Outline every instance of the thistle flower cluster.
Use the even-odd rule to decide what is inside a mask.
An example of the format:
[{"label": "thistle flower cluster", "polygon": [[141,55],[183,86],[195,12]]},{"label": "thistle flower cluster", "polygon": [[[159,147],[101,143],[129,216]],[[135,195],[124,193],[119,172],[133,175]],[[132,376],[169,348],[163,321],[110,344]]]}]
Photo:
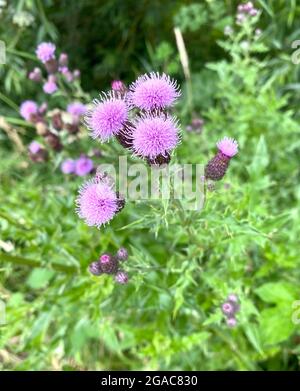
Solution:
[{"label": "thistle flower cluster", "polygon": [[215,181],[218,181],[222,179],[226,173],[227,169],[228,169],[231,158],[238,153],[238,145],[237,141],[231,138],[225,137],[216,143],[218,151],[214,158],[209,161],[205,167],[205,178]]},{"label": "thistle flower cluster", "polygon": [[78,176],[84,176],[94,171],[94,164],[92,160],[86,156],[82,154],[79,158],[74,160],[69,158],[63,161],[61,165],[61,169],[62,173],[67,174],[74,174]]},{"label": "thistle flower cluster", "polygon": [[128,259],[128,253],[126,249],[122,247],[117,252],[114,256],[110,254],[106,253],[102,254],[97,261],[92,262],[89,266],[89,272],[94,275],[99,276],[105,274],[114,276],[115,282],[122,285],[127,284],[128,280],[128,274],[123,270],[122,263]]},{"label": "thistle flower cluster", "polygon": [[179,89],[175,81],[165,74],[151,73],[141,76],[133,83],[127,89],[123,82],[116,80],[112,82],[112,90],[107,93],[101,93],[99,99],[95,99],[93,106],[87,113],[85,117],[85,122],[90,132],[92,138],[105,142],[114,136],[122,146],[130,151],[135,155],[145,160],[150,164],[162,164],[170,162],[170,154],[175,148],[179,141],[179,129],[178,120],[169,114],[167,110],[174,104],[180,95]]},{"label": "thistle flower cluster", "polygon": [[238,298],[235,294],[232,294],[228,295],[227,300],[221,305],[221,309],[226,318],[226,322],[229,327],[234,327],[237,325],[237,321],[235,316],[238,311],[240,310],[240,307]]},{"label": "thistle flower cluster", "polygon": [[61,53],[58,59],[56,57],[56,47],[53,43],[49,42],[43,42],[38,45],[36,51],[36,55],[38,59],[43,65],[47,73],[46,79],[43,79],[42,72],[40,68],[34,68],[34,70],[29,73],[28,78],[38,83],[43,81],[43,89],[46,94],[52,94],[58,90],[58,80],[61,78],[68,82],[72,82],[80,77],[80,73],[79,70],[70,70],[68,66],[68,55],[65,53]]},{"label": "thistle flower cluster", "polygon": [[[62,140],[66,140],[69,143],[75,140],[75,136],[79,132],[82,117],[86,112],[86,106],[82,103],[78,101],[68,102],[65,109],[55,108],[52,111],[48,110],[48,104],[45,102],[40,106],[32,100],[26,100],[20,106],[20,115],[27,121],[35,125],[36,131],[38,135],[44,138],[44,142],[53,150],[57,152],[63,150],[63,145]],[[64,81],[70,81],[80,77],[80,72],[77,70],[71,72],[68,67],[68,55],[62,52],[57,60],[56,55],[56,46],[50,42],[44,42],[39,44],[36,50],[37,59],[43,64],[47,74],[46,78],[44,78],[42,69],[38,67],[29,72],[28,78],[37,83],[43,83],[43,90],[48,96],[54,93],[59,89],[59,85]],[[69,133],[69,137],[65,136]]]},{"label": "thistle flower cluster", "polygon": [[236,18],[236,22],[237,24],[241,24],[244,23],[247,18],[249,18],[257,16],[259,11],[256,9],[251,1],[248,2],[243,4],[238,5],[237,10]]}]

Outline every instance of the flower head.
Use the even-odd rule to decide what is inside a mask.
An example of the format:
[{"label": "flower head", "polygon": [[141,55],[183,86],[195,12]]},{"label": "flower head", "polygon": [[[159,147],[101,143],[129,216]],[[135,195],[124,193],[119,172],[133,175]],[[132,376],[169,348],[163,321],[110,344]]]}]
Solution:
[{"label": "flower head", "polygon": [[29,73],[28,77],[29,79],[35,82],[40,82],[42,79],[42,73],[40,68],[36,67]]},{"label": "flower head", "polygon": [[37,141],[33,141],[29,144],[28,149],[30,153],[35,154],[39,152],[42,148],[41,143],[40,145]]},{"label": "flower head", "polygon": [[116,273],[115,277],[115,281],[119,284],[127,284],[128,280],[128,274],[124,271],[120,270]]},{"label": "flower head", "polygon": [[20,113],[23,118],[28,121],[30,121],[32,117],[38,114],[38,106],[35,102],[31,100],[27,100],[22,103],[20,107]]},{"label": "flower head", "polygon": [[94,169],[94,165],[92,160],[85,156],[81,156],[80,158],[76,160],[75,165],[75,171],[76,175],[80,176],[84,176],[88,174]]},{"label": "flower head", "polygon": [[118,210],[118,199],[116,193],[109,184],[103,181],[99,181],[95,179],[93,179],[84,184],[81,188],[79,194],[76,201],[77,207],[77,212],[80,218],[84,219],[87,225],[100,227],[102,225],[110,221],[114,216]]},{"label": "flower head", "polygon": [[177,120],[174,118],[169,116],[163,115],[145,114],[138,118],[132,131],[133,145],[133,149],[136,154],[143,157],[154,158],[161,154],[164,155],[174,149],[179,141],[179,130]]},{"label": "flower head", "polygon": [[96,276],[98,276],[102,274],[102,271],[100,263],[97,261],[92,262],[89,266],[88,269],[90,273]]},{"label": "flower head", "polygon": [[86,106],[80,102],[71,102],[67,107],[67,112],[72,115],[80,117],[78,116],[80,116],[84,115],[86,111]]},{"label": "flower head", "polygon": [[65,53],[61,53],[59,57],[59,65],[63,66],[67,66],[68,64],[68,55]]},{"label": "flower head", "polygon": [[43,86],[43,88],[44,92],[48,94],[52,94],[57,91],[58,88],[55,82],[51,80],[48,80]]},{"label": "flower head", "polygon": [[75,161],[71,159],[67,159],[63,161],[61,165],[61,169],[62,173],[67,174],[71,174],[75,172]]},{"label": "flower head", "polygon": [[54,44],[49,42],[42,42],[44,43],[39,44],[36,50],[36,54],[39,60],[43,63],[45,63],[51,60],[55,59],[55,52],[56,48]]},{"label": "flower head", "polygon": [[128,252],[126,248],[122,247],[118,250],[117,255],[118,260],[123,261],[127,260],[128,258]]},{"label": "flower head", "polygon": [[238,152],[238,144],[236,140],[232,138],[224,137],[223,139],[217,142],[217,148],[225,155],[230,158],[237,154]]},{"label": "flower head", "polygon": [[173,105],[176,100],[180,95],[180,92],[176,82],[169,77],[165,74],[160,75],[157,73],[152,72],[152,73],[141,76],[129,87],[130,92],[129,95],[129,99],[131,104],[141,109],[146,110],[150,110],[163,108],[168,107]]},{"label": "flower head", "polygon": [[102,254],[99,259],[99,263],[103,272],[109,274],[115,274],[118,268],[118,261],[116,258],[109,254]]},{"label": "flower head", "polygon": [[94,107],[88,111],[85,117],[85,121],[87,125],[91,132],[91,136],[94,138],[99,138],[103,142],[107,141],[110,137],[116,135],[123,127],[127,120],[128,116],[128,108],[126,102],[117,94],[112,93],[107,95],[105,94],[102,95],[100,100],[94,100]]},{"label": "flower head", "polygon": [[223,303],[221,307],[222,311],[226,316],[233,315],[235,311],[234,307],[230,302],[226,302],[224,303]]},{"label": "flower head", "polygon": [[237,325],[237,321],[236,318],[232,317],[228,318],[226,322],[227,322],[228,327],[233,328]]}]

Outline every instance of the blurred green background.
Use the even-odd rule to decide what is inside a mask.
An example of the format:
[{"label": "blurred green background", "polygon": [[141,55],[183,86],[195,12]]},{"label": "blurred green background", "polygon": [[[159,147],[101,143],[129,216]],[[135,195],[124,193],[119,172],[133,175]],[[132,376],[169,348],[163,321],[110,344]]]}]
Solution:
[{"label": "blurred green background", "polygon": [[[259,0],[253,2],[260,15],[242,27],[236,24],[237,1],[221,0],[192,1],[178,0],[80,0],[76,1],[32,0],[0,1],[0,39],[6,43],[6,63],[0,67],[0,297],[6,308],[5,321],[0,326],[0,368],[6,370],[170,369],[179,370],[299,370],[300,345],[299,286],[299,203],[300,197],[299,176],[299,65],[292,62],[292,43],[300,37],[300,4],[295,0]],[[93,149],[98,148],[102,154],[94,163],[116,162],[121,151],[118,145],[100,145],[91,140],[82,128],[82,137],[59,153],[50,152],[50,160],[42,165],[29,162],[25,146],[37,136],[34,127],[20,119],[19,104],[29,98],[41,103],[46,99],[40,88],[27,78],[28,71],[38,64],[34,54],[37,44],[43,41],[54,41],[59,51],[69,53],[71,68],[81,70],[81,96],[71,91],[70,99],[78,98],[87,103],[116,78],[130,84],[139,74],[151,71],[166,72],[179,81],[184,95],[175,111],[182,124],[182,140],[173,162],[205,163],[215,152],[215,142],[224,135],[237,138],[241,151],[232,161],[228,174],[207,196],[205,208],[200,212],[183,212],[173,203],[129,202],[123,212],[109,225],[99,230],[85,226],[74,213],[74,198],[83,179],[64,177],[59,168],[62,159],[83,152],[91,156]],[[115,252],[121,246],[128,248],[130,255],[126,265],[131,280],[127,286],[116,286],[108,276],[92,277],[87,271],[87,265],[105,251]],[[237,327],[229,330],[219,307],[231,291],[238,294],[241,306]],[[174,34],[175,26],[181,30],[188,55],[190,78],[184,73]],[[185,130],[193,119],[201,117],[205,122],[202,134]],[[49,98],[49,107],[64,110],[68,101],[60,95]]]}]

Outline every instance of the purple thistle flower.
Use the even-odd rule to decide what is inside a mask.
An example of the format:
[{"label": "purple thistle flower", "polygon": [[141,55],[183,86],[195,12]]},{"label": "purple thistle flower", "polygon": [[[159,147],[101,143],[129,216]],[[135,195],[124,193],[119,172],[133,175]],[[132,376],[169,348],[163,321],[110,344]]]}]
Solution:
[{"label": "purple thistle flower", "polygon": [[86,106],[80,102],[71,102],[67,107],[67,112],[72,115],[79,117],[85,114],[86,112]]},{"label": "purple thistle flower", "polygon": [[115,281],[119,284],[123,285],[128,283],[128,274],[124,271],[120,270],[116,273],[115,277]]},{"label": "purple thistle flower", "polygon": [[31,100],[27,100],[22,103],[20,107],[20,114],[25,120],[30,121],[38,114],[38,106],[35,102]]},{"label": "purple thistle flower", "polygon": [[94,107],[90,110],[87,111],[85,118],[85,122],[87,126],[91,132],[91,135],[94,139],[99,138],[103,142],[107,141],[111,137],[117,134],[123,127],[128,117],[128,108],[126,103],[118,94],[112,93],[100,95],[100,101],[96,99],[94,101]]},{"label": "purple thistle flower", "polygon": [[39,152],[42,148],[41,143],[40,145],[37,141],[33,141],[29,144],[28,149],[30,153],[35,154]]},{"label": "purple thistle flower", "polygon": [[98,180],[94,178],[83,185],[79,191],[79,195],[76,200],[77,212],[80,218],[84,219],[87,225],[99,227],[104,224],[110,221],[118,211],[118,200],[116,192],[112,188],[112,186],[104,182]]},{"label": "purple thistle flower", "polygon": [[54,44],[49,42],[44,42],[40,44],[39,44],[36,50],[36,54],[39,60],[44,64],[49,61],[55,59],[55,52],[56,48]]},{"label": "purple thistle flower", "polygon": [[72,82],[74,78],[73,73],[69,70],[65,72],[64,75],[66,79],[68,82]]},{"label": "purple thistle flower", "polygon": [[127,260],[128,258],[128,252],[126,248],[122,247],[118,250],[117,255],[118,260],[123,261]]},{"label": "purple thistle flower", "polygon": [[75,161],[71,159],[67,159],[61,163],[61,169],[62,173],[67,174],[73,174],[75,171]]},{"label": "purple thistle flower", "polygon": [[238,153],[238,145],[237,141],[232,138],[224,137],[224,138],[216,143],[217,147],[222,153],[230,158],[231,158]]},{"label": "purple thistle flower", "polygon": [[94,165],[92,160],[87,157],[83,155],[83,156],[76,160],[75,165],[75,171],[76,175],[80,176],[84,176],[88,174],[94,169]]},{"label": "purple thistle flower", "polygon": [[141,76],[129,87],[129,100],[131,104],[141,109],[145,110],[162,109],[173,105],[178,97],[180,96],[180,92],[176,82],[169,77],[165,74],[160,75],[157,73],[152,72],[152,73]]},{"label": "purple thistle flower", "polygon": [[133,149],[136,155],[152,159],[160,155],[165,155],[176,147],[179,141],[179,129],[177,120],[173,117],[166,115],[145,114],[137,119],[132,129]]},{"label": "purple thistle flower", "polygon": [[58,88],[55,82],[50,80],[48,80],[43,86],[43,88],[44,92],[48,94],[52,94],[57,91]]},{"label": "purple thistle flower", "polygon": [[88,269],[90,273],[96,276],[98,276],[102,274],[102,270],[101,265],[99,261],[95,261],[93,262],[89,265]]}]

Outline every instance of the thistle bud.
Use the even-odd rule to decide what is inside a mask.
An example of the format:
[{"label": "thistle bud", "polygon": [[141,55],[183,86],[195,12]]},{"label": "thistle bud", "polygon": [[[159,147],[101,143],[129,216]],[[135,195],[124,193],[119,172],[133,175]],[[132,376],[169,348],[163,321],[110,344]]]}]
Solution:
[{"label": "thistle bud", "polygon": [[126,248],[122,247],[118,250],[117,255],[117,259],[120,261],[126,261],[128,258],[128,252]]},{"label": "thistle bud", "polygon": [[98,261],[94,261],[96,262],[92,262],[89,266],[88,269],[90,273],[96,276],[98,276],[102,274],[102,270],[101,265]]},{"label": "thistle bud", "polygon": [[53,150],[57,151],[61,151],[61,150],[63,147],[58,136],[50,132],[49,131],[45,138],[48,144]]},{"label": "thistle bud", "polygon": [[217,181],[222,179],[225,175],[232,157],[237,154],[238,150],[238,145],[236,140],[225,137],[225,138],[221,140],[216,144],[219,150],[216,156],[209,161],[205,168],[205,177],[212,180]]},{"label": "thistle bud", "polygon": [[115,276],[115,281],[119,284],[123,285],[128,283],[128,275],[125,271],[121,271],[121,270],[117,272]]},{"label": "thistle bud", "polygon": [[101,254],[99,261],[101,268],[102,272],[108,274],[115,274],[117,271],[118,266],[118,262],[116,258],[109,254],[103,254],[102,256]]}]

